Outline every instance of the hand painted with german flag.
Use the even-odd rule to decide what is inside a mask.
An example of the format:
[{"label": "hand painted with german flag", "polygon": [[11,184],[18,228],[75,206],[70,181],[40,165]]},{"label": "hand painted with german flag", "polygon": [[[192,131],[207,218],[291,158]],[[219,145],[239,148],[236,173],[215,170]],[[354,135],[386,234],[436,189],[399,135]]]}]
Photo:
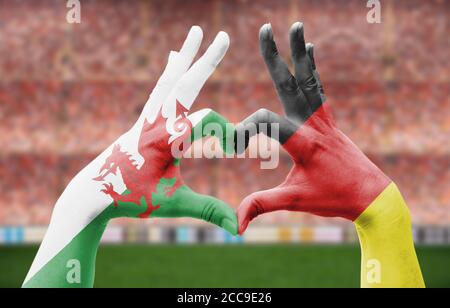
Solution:
[{"label": "hand painted with german flag", "polygon": [[[224,32],[220,32],[203,56],[199,60],[192,64],[202,42],[203,34],[201,29],[196,26],[191,29],[183,46],[179,52],[171,51],[167,66],[152,93],[135,125],[127,132],[121,136],[77,175],[66,188],[56,204],[48,231],[24,283],[24,287],[93,287],[96,251],[108,221],[114,218],[123,217],[145,218],[150,217],[189,217],[201,219],[219,226],[235,235],[237,231],[237,220],[234,210],[222,201],[212,197],[197,194],[184,184],[180,171],[180,163],[181,155],[187,148],[183,142],[203,137],[203,127],[209,124],[219,125],[226,131],[226,120],[210,109],[204,109],[188,115],[188,113],[201,89],[224,56],[229,46],[229,36]],[[225,150],[225,141],[221,144]]]},{"label": "hand painted with german flag", "polygon": [[[265,109],[258,111],[236,126],[237,137],[246,140],[245,148],[251,133],[256,131],[248,128],[263,123],[270,127],[268,135],[272,136],[274,129],[279,129],[279,141],[292,158],[293,166],[285,181],[276,188],[254,193],[243,200],[237,211],[240,235],[244,232],[251,220],[264,213],[281,210],[308,212],[317,215],[327,217],[341,217],[355,222],[360,235],[365,261],[378,260],[383,263],[382,280],[379,286],[422,286],[423,283],[411,239],[411,225],[408,211],[395,184],[361,152],[355,144],[337,128],[325,99],[323,88],[316,68],[313,44],[305,44],[303,23],[295,23],[290,30],[291,57],[295,70],[294,76],[278,53],[270,24],[263,25],[260,32],[260,49],[273,81],[286,115],[281,116]],[[378,286],[377,276],[372,280],[363,261],[361,284],[365,286]],[[389,256],[396,253],[410,256],[402,260]],[[392,242],[379,240],[387,237],[391,238]],[[237,146],[237,152],[241,152],[245,149]],[[407,258],[410,268],[404,267]],[[370,241],[364,234],[372,234]],[[401,224],[403,227],[401,232],[397,229]],[[403,269],[399,275],[399,269]]]},{"label": "hand painted with german flag", "polygon": [[284,182],[276,188],[252,194],[244,200],[238,210],[239,226],[239,233],[244,232],[250,220],[261,214],[278,210],[286,210],[308,212],[322,216],[333,217],[343,217],[354,221],[380,193],[389,185],[390,181],[335,125],[332,114],[326,104],[323,89],[315,65],[312,44],[305,44],[302,24],[296,22],[290,30],[290,41],[295,74],[291,74],[286,64],[278,53],[270,25],[263,26],[260,32],[260,48],[287,116],[281,116],[267,110],[259,110],[236,127],[237,133],[242,135],[246,130],[246,126],[267,123],[274,129],[274,124],[279,127],[280,143],[293,159],[294,166]]}]

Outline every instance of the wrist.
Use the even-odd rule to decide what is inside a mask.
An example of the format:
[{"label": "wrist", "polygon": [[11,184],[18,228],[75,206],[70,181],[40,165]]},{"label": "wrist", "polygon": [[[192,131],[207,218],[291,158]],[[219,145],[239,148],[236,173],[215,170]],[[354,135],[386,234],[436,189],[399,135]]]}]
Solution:
[{"label": "wrist", "polygon": [[28,288],[46,288],[63,287],[68,288],[93,287],[95,272],[95,261],[98,247],[107,224],[107,220],[103,220],[100,216],[92,221],[61,248],[57,248],[58,244],[55,240],[60,238],[67,230],[62,228],[59,221],[52,220],[44,240],[41,245],[40,249],[24,282],[23,287]]},{"label": "wrist", "polygon": [[406,205],[401,193],[395,183],[391,182],[364,211],[354,222],[357,230],[376,232],[389,232],[401,222],[401,226],[411,226],[411,221],[409,209]]},{"label": "wrist", "polygon": [[416,254],[412,237],[412,230],[410,214],[401,194],[396,185],[392,182],[372,203],[355,221],[356,228],[360,242],[362,254],[361,283],[362,287],[424,287],[424,283]]},{"label": "wrist", "polygon": [[[53,212],[51,221],[43,241],[25,280],[24,287],[52,287],[65,286],[70,287],[91,286],[93,282],[93,268],[98,245],[108,222],[109,218],[101,208],[96,206],[97,200],[93,199],[89,194],[78,189],[78,181],[82,181],[83,174],[79,174],[72,181],[58,200]],[[73,265],[78,268],[82,281],[73,283],[66,277]]]}]

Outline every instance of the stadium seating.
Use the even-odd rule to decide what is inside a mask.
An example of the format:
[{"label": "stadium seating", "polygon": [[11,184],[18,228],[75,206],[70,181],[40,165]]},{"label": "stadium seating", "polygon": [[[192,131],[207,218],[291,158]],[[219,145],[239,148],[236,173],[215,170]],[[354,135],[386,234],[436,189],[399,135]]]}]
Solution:
[{"label": "stadium seating", "polygon": [[[280,52],[288,58],[286,33],[291,21],[303,20],[307,29],[307,39],[315,43],[317,63],[339,126],[391,177],[398,183],[408,202],[415,225],[448,225],[450,221],[450,102],[450,63],[448,59],[448,30],[444,27],[450,8],[450,2],[441,0],[385,2],[382,25],[370,25],[365,21],[366,7],[359,1],[299,1],[295,0],[227,1],[185,1],[177,0],[137,1],[84,1],[81,25],[70,25],[65,22],[65,5],[53,0],[35,2],[12,0],[0,2],[0,133],[2,144],[0,153],[0,226],[44,226],[48,224],[54,203],[70,179],[88,162],[133,124],[163,67],[169,50],[180,45],[189,26],[197,23],[205,30],[205,39],[210,40],[219,29],[229,32],[232,42],[229,54],[199,96],[195,109],[211,106],[235,123],[261,107],[282,111],[258,50],[257,35],[261,24],[270,21],[281,44]],[[258,160],[186,160],[183,165],[186,181],[199,192],[216,195],[235,206],[250,192],[276,185],[290,168],[290,161],[283,155],[277,170],[260,170]],[[256,220],[262,226],[269,226],[271,236],[289,239],[309,236],[307,231],[293,236],[292,230],[270,229],[271,226],[302,224],[315,227],[345,225],[342,221],[319,218],[304,214],[279,212]],[[160,219],[145,224],[164,226],[199,224],[190,219],[168,220]],[[193,235],[187,230],[175,232],[175,237],[187,242]],[[15,229],[3,236],[9,239],[23,238],[24,234]],[[319,238],[343,236],[322,228]],[[135,221],[123,219],[116,222],[115,227],[136,225]],[[208,170],[209,177],[198,177],[196,171],[200,167]],[[122,231],[111,231],[111,238],[118,239]]]}]

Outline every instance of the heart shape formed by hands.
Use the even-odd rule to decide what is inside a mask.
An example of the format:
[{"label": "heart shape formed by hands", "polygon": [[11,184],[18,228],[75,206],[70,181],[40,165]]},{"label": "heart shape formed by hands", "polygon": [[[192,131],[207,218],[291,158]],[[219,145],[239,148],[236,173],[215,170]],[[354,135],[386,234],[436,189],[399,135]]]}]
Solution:
[{"label": "heart shape formed by hands", "polygon": [[[228,46],[228,37],[222,32],[204,56],[185,73],[166,96],[160,94],[160,84],[167,85],[169,80],[176,80],[175,76],[167,77],[168,73],[164,73],[149,101],[138,123],[130,132],[134,137],[124,138],[135,143],[125,147],[138,150],[133,155],[121,149],[119,141],[113,148],[95,179],[103,184],[101,191],[113,199],[108,218],[125,216],[138,217],[195,217],[211,222],[224,228],[233,234],[244,232],[250,221],[260,214],[280,210],[302,211],[328,217],[341,217],[354,221],[391,182],[336,126],[329,108],[325,103],[325,94],[315,65],[313,44],[305,44],[303,24],[295,22],[290,31],[291,56],[295,69],[295,75],[291,74],[287,66],[278,53],[271,27],[268,23],[262,27],[260,33],[260,48],[286,113],[284,117],[265,109],[259,110],[235,127],[234,136],[235,152],[242,153],[248,145],[252,133],[257,135],[260,124],[268,125],[267,135],[273,138],[273,132],[278,129],[279,142],[291,156],[294,164],[285,181],[276,188],[251,194],[243,200],[237,211],[237,221],[230,206],[216,198],[196,194],[184,184],[179,170],[180,159],[174,157],[172,147],[180,141],[203,137],[203,127],[211,123],[218,124],[225,132],[228,122],[212,110],[202,110],[191,115],[187,114],[203,84],[220,61]],[[186,60],[184,64],[177,63],[177,67],[183,67],[187,70],[201,40],[195,38],[196,28],[192,29],[194,40],[188,38],[178,58]],[[117,193],[113,184],[105,182],[105,176],[115,172],[120,169],[124,187]],[[142,163],[131,161],[136,155],[144,158]],[[199,137],[192,134],[199,125],[202,133]],[[227,152],[227,145],[229,140],[222,140],[222,146]],[[248,129],[250,125],[258,130]],[[240,138],[245,141],[241,147]],[[214,54],[214,47],[219,51]]]},{"label": "heart shape formed by hands", "polygon": [[[75,286],[93,286],[96,253],[99,242],[109,220],[118,217],[189,217],[198,218],[222,227],[234,235],[243,233],[251,220],[261,214],[279,210],[302,211],[328,217],[340,217],[359,222],[363,252],[362,264],[379,259],[384,261],[388,270],[383,272],[386,286],[410,285],[423,286],[423,281],[413,247],[408,212],[401,195],[389,178],[380,170],[337,128],[325,99],[323,88],[315,65],[313,44],[305,44],[303,25],[295,22],[290,31],[290,41],[295,74],[291,74],[287,66],[278,53],[270,24],[263,26],[260,32],[260,47],[286,114],[282,116],[265,109],[259,110],[229,131],[228,121],[210,109],[204,109],[192,114],[188,113],[205,82],[225,55],[229,45],[228,35],[221,31],[203,56],[191,66],[202,40],[202,30],[193,26],[180,52],[171,52],[167,66],[135,125],[95,159],[73,179],[57,202],[48,231],[24,283],[24,287],[51,287],[58,286],[73,287],[78,278],[65,272],[68,267],[79,266],[81,279]],[[278,140],[293,160],[293,166],[285,181],[273,189],[253,193],[243,200],[236,212],[224,202],[213,197],[194,193],[181,178],[180,163],[186,140],[192,141],[213,133],[204,129],[210,123],[222,128],[221,146],[225,152],[242,153],[247,147],[252,134],[265,133],[270,137],[278,136]],[[394,207],[375,202],[383,192],[382,201],[393,203]],[[390,239],[388,249],[382,249],[386,239]],[[265,124],[269,129],[260,132],[260,124]],[[386,227],[386,218],[395,228]],[[366,229],[365,224],[370,225],[378,215],[378,220]],[[371,285],[370,281],[362,281],[362,285]],[[368,215],[363,215],[368,208],[372,209]]]}]

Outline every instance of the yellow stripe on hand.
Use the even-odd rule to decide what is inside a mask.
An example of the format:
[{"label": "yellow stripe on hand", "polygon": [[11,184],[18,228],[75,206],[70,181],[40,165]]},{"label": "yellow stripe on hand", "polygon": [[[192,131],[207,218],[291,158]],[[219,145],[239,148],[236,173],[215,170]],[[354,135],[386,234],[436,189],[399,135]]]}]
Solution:
[{"label": "yellow stripe on hand", "polygon": [[360,240],[362,254],[361,275],[361,287],[370,288],[423,288],[425,285],[418,260],[416,254],[412,237],[412,230],[410,214],[403,198],[395,183],[391,183],[372,203],[358,218],[355,222],[356,229]]}]

